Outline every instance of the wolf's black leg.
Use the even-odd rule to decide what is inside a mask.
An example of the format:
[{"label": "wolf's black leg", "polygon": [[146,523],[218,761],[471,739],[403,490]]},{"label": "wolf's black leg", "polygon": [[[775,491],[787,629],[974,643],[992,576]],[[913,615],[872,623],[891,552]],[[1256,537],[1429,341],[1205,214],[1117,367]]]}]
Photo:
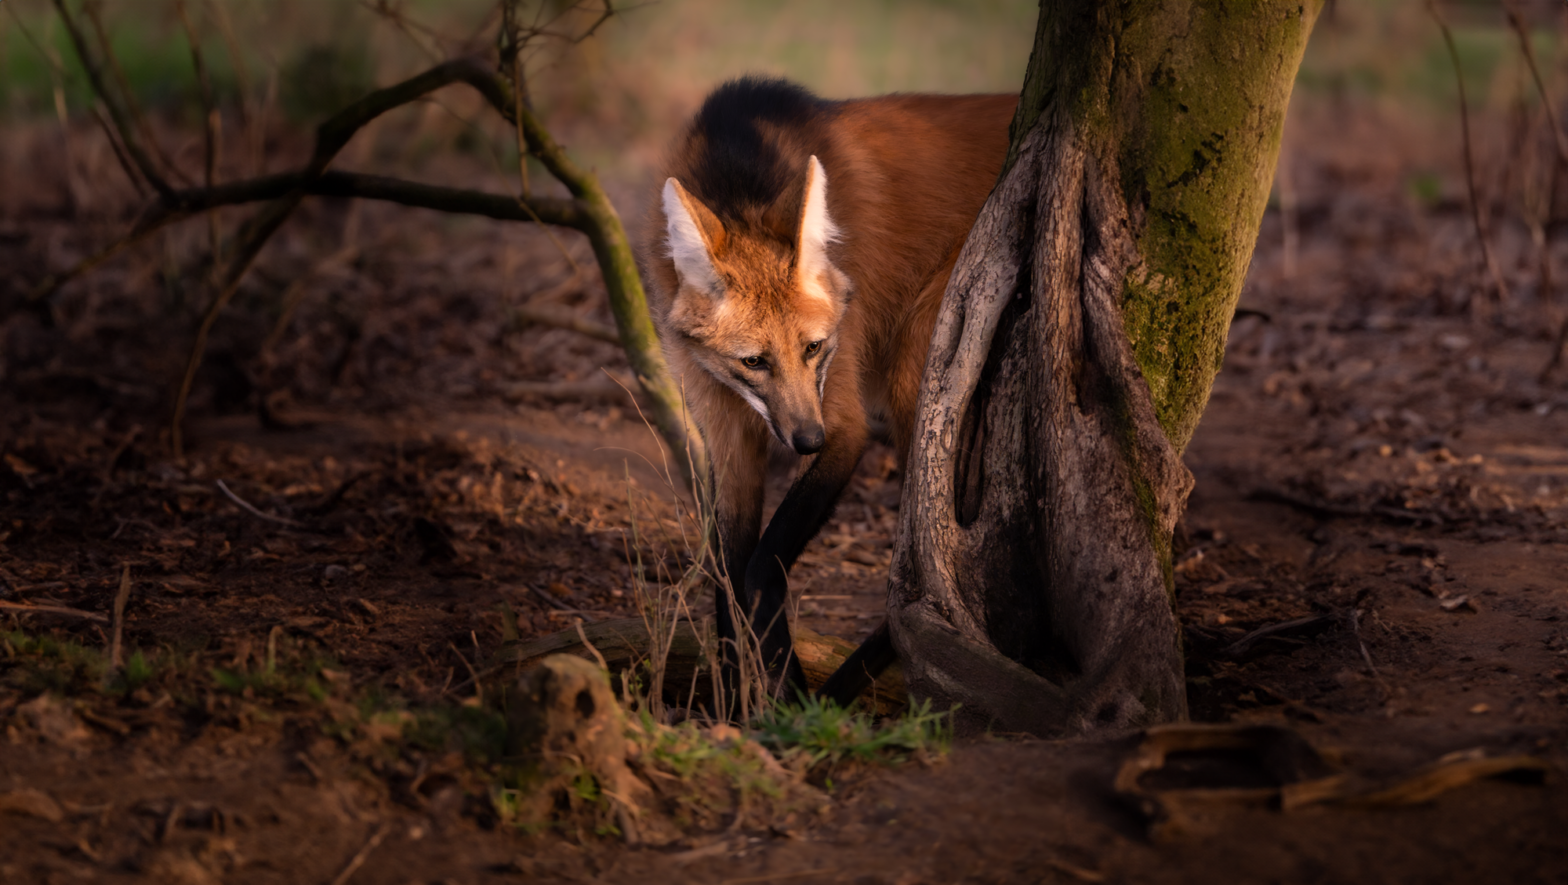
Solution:
[{"label": "wolf's black leg", "polygon": [[815,693],[818,697],[834,701],[841,707],[846,707],[864,692],[880,674],[897,661],[897,654],[890,635],[888,622],[884,620],[875,630],[844,662]]}]

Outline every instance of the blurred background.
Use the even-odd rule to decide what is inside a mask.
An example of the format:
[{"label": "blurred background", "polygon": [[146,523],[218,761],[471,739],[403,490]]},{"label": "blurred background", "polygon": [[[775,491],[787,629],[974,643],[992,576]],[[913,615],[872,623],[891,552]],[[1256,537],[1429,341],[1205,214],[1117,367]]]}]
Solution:
[{"label": "blurred background", "polygon": [[[262,390],[316,403],[350,400],[368,408],[397,408],[411,393],[487,401],[510,379],[577,379],[619,359],[612,345],[521,322],[513,306],[543,296],[588,318],[610,318],[594,281],[570,286],[592,258],[577,234],[342,200],[313,200],[267,248],[219,323],[193,397],[197,413],[247,411]],[[878,2],[669,0],[621,5],[607,19],[600,4],[553,1],[522,7],[539,34],[525,50],[528,85],[542,120],[578,160],[599,173],[637,241],[662,153],[708,90],[744,72],[788,76],[833,99],[893,91],[1015,91],[1027,62],[1037,10],[1024,0]],[[1347,251],[1375,250],[1386,259],[1362,272],[1431,299],[1430,310],[1457,316],[1499,300],[1479,259],[1465,171],[1454,62],[1425,3],[1369,2],[1327,4],[1301,67],[1254,277],[1276,270],[1293,281],[1315,266],[1343,273]],[[310,151],[312,127],[354,98],[459,54],[494,54],[499,12],[491,1],[138,0],[88,4],[117,60],[111,75],[132,95],[153,143],[185,184],[201,179],[204,113],[185,22],[206,59],[221,118],[217,178],[221,182],[297,168]],[[38,280],[65,269],[121,235],[146,196],[124,171],[68,36],[47,0],[7,0],[0,12],[0,213],[9,270],[0,297],[12,305]],[[1498,322],[1549,337],[1563,322],[1550,287],[1568,186],[1538,87],[1500,4],[1454,0],[1435,6],[1450,25],[1469,108],[1472,170],[1480,214],[1511,290]],[[72,283],[49,299],[50,324],[7,333],[0,370],[12,375],[71,358],[59,342],[134,324],[182,342],[206,298],[201,278],[213,231],[185,222]],[[470,90],[453,86],[385,115],[358,133],[334,167],[504,194],[517,186],[515,135]],[[1568,95],[1561,5],[1545,1],[1517,4],[1548,94]],[[92,359],[140,378],[150,407],[162,403],[181,348],[158,347],[131,357],[111,335]],[[233,206],[217,213],[219,233],[230,233],[251,209]],[[560,189],[530,160],[533,187]]]},{"label": "blurred background", "polygon": [[[612,320],[591,249],[580,233],[362,200],[307,198],[261,252],[212,328],[189,401],[185,457],[174,457],[168,419],[198,324],[213,302],[211,245],[232,237],[259,206],[236,206],[166,227],[37,301],[28,293],[124,236],[152,197],[127,171],[52,3],[0,0],[0,600],[108,611],[127,562],[137,569],[128,643],[203,649],[191,685],[208,685],[207,666],[258,667],[272,629],[328,651],[355,679],[443,704],[468,664],[511,638],[552,634],[570,621],[634,615],[639,584],[681,574],[692,544],[678,537],[677,494],[657,476],[663,453],[625,389],[629,363],[614,341],[533,319],[545,307],[603,333]],[[1198,482],[1177,538],[1176,595],[1188,642],[1193,718],[1213,721],[1286,703],[1300,722],[1357,723],[1381,753],[1450,740],[1430,756],[1483,743],[1453,734],[1504,723],[1561,730],[1568,635],[1562,578],[1568,512],[1568,372],[1558,360],[1568,312],[1568,144],[1553,127],[1568,118],[1568,16],[1561,0],[1520,0],[1517,31],[1498,2],[1331,0],[1318,20],[1298,76],[1271,196],[1208,411],[1185,457]],[[789,76],[829,99],[904,90],[1017,92],[1029,57],[1037,6],[1017,0],[667,0],[628,3],[605,21],[598,2],[523,4],[540,33],[525,52],[528,87],[541,120],[582,165],[595,169],[639,242],[663,151],[712,87],[743,72]],[[70,7],[95,13],[141,119],[136,128],[180,188],[203,181],[206,113],[187,40],[187,20],[216,90],[219,183],[299,169],[311,153],[314,127],[349,101],[463,53],[495,58],[499,13],[487,0],[109,0]],[[515,134],[466,87],[452,86],[380,117],[354,137],[332,167],[506,195],[519,189]],[[901,479],[893,450],[873,445],[834,516],[789,575],[804,625],[851,640],[870,631],[883,612]],[[1223,651],[1250,631],[1332,610],[1351,627],[1243,665]],[[1460,839],[1435,854],[1424,817],[1409,856],[1473,867]],[[1493,853],[1530,862],[1498,829],[1472,829]],[[527,175],[536,193],[562,192],[532,160]],[[101,645],[84,620],[59,631]],[[1452,31],[1456,68],[1432,9]]]}]

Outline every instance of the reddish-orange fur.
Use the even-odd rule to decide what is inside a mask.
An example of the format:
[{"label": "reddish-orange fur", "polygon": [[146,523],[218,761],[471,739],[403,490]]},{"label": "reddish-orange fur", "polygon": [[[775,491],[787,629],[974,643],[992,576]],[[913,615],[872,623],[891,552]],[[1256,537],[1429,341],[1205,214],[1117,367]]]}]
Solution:
[{"label": "reddish-orange fur", "polygon": [[[754,128],[764,148],[757,161],[787,171],[769,200],[751,201],[723,197],[723,181],[714,181],[710,121],[700,116],[672,154],[666,174],[677,181],[723,286],[723,298],[712,299],[685,287],[670,254],[665,211],[656,207],[645,257],[668,355],[707,445],[716,487],[717,515],[732,580],[742,568],[751,593],[759,581],[782,587],[782,573],[825,519],[866,446],[868,413],[887,417],[902,461],[909,445],[925,358],[940,302],[959,250],[1004,161],[1016,96],[895,95],[821,104],[819,111],[787,124],[760,118]],[[788,511],[800,526],[769,526],[755,558],[770,435],[768,421],[714,374],[732,370],[734,357],[752,351],[784,354],[837,323],[819,411],[826,440],[790,496],[815,496],[795,509],[787,497],[774,522]],[[827,210],[842,236],[827,252],[844,279],[829,275],[821,288],[837,298],[808,298],[794,268],[810,156],[825,168]],[[786,358],[767,379],[778,391],[785,444],[791,427],[810,422],[811,405],[800,406],[803,377]]]}]

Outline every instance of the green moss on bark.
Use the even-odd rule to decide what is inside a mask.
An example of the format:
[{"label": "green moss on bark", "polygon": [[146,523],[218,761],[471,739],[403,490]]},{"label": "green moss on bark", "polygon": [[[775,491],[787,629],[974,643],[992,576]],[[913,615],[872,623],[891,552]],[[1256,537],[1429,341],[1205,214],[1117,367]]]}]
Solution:
[{"label": "green moss on bark", "polygon": [[1196,428],[1223,357],[1225,341],[1269,193],[1292,83],[1321,2],[1232,2],[1209,0],[1187,4],[1133,3],[1116,42],[1109,106],[1112,125],[1102,132],[1100,156],[1115,159],[1142,260],[1126,277],[1123,301],[1127,331],[1150,388],[1161,425],[1178,450],[1185,448]]}]

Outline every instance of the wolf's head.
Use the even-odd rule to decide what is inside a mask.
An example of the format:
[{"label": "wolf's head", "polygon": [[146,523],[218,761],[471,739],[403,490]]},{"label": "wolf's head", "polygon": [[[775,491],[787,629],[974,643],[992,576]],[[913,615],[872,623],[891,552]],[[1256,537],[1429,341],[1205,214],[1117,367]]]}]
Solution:
[{"label": "wolf's head", "polygon": [[803,455],[816,453],[823,445],[822,395],[850,293],[850,280],[831,263],[826,248],[840,233],[827,212],[826,175],[815,155],[807,163],[799,221],[791,242],[755,232],[745,225],[726,225],[672,176],[662,190],[670,253],[680,282],[667,320],[671,331],[683,338],[699,365],[753,406],[779,441]]}]

